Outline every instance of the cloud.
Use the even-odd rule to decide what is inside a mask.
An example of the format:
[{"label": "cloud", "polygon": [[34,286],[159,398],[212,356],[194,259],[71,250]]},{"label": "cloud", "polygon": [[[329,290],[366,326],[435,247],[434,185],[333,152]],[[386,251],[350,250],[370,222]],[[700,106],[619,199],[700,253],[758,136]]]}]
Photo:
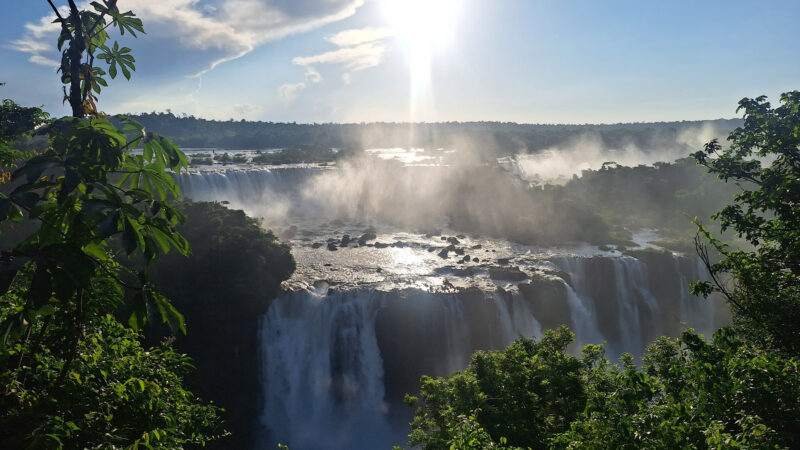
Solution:
[{"label": "cloud", "polygon": [[[52,44],[60,29],[60,25],[52,21],[53,17],[42,17],[37,23],[29,23],[25,25],[26,32],[23,37],[10,42],[7,47],[21,52],[30,54],[28,61],[35,64],[43,65],[53,67],[59,67],[60,63],[56,59],[59,54],[56,49]],[[66,14],[66,8],[62,8],[62,12]]]},{"label": "cloud", "polygon": [[[242,57],[264,43],[281,39],[293,34],[302,33],[351,16],[365,0],[138,0],[133,7],[135,13],[144,21],[145,27],[151,37],[164,40],[165,45],[197,50],[215,50],[216,56],[196,76],[202,75],[220,64]],[[32,55],[30,61],[39,64],[53,60],[54,49],[49,46],[36,46],[41,42],[52,43],[58,34],[59,25],[51,23],[53,18],[49,15],[36,23],[27,24],[24,36],[10,43],[12,48]],[[81,7],[88,5],[88,0]]]},{"label": "cloud", "polygon": [[289,102],[295,100],[298,91],[304,90],[307,86],[304,82],[301,82],[293,84],[284,84],[278,88],[278,94],[280,98],[284,101]]},{"label": "cloud", "polygon": [[389,29],[385,28],[364,28],[362,29],[353,29],[345,30],[325,38],[328,41],[340,47],[346,47],[380,40],[390,35]]},{"label": "cloud", "polygon": [[310,56],[301,56],[291,59],[294,64],[306,67],[306,81],[313,83],[319,82],[322,78],[320,74],[313,66],[319,64],[333,64],[342,66],[345,70],[342,76],[343,83],[350,84],[352,73],[378,66],[382,61],[386,48],[384,40],[391,33],[385,28],[364,28],[362,29],[351,29],[345,30],[324,38],[329,42],[341,48]]},{"label": "cloud", "polygon": [[259,105],[247,104],[236,104],[232,106],[232,110],[240,117],[251,117],[262,112],[263,111],[263,107]]},{"label": "cloud", "polygon": [[295,64],[305,66],[316,64],[338,64],[342,65],[350,72],[362,70],[379,65],[386,47],[376,43],[367,43],[352,47],[348,47],[311,56],[305,57],[296,57],[291,61]]},{"label": "cloud", "polygon": [[309,66],[308,65],[305,75],[306,80],[309,82],[313,83],[317,83],[321,81],[322,79],[321,74],[314,69],[313,67]]}]

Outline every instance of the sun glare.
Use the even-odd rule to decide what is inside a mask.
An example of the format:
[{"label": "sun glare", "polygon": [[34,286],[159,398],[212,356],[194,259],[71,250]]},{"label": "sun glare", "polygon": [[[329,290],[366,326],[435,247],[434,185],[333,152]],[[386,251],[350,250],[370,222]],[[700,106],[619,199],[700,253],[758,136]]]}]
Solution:
[{"label": "sun glare", "polygon": [[391,29],[392,34],[398,39],[403,46],[406,53],[409,65],[411,86],[411,108],[413,112],[419,105],[419,101],[425,101],[430,94],[430,80],[431,62],[436,52],[444,49],[451,45],[454,39],[458,16],[460,12],[462,0],[383,0],[383,10]]}]

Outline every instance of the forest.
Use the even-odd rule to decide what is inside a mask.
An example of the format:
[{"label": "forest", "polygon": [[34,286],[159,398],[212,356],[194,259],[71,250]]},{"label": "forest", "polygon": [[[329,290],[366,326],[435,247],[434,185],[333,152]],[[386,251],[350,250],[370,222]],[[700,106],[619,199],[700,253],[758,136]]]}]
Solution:
[{"label": "forest", "polygon": [[[40,108],[4,100],[0,108],[0,442],[1,448],[242,448],[256,445],[252,422],[262,406],[252,400],[260,395],[257,333],[260,318],[297,267],[291,248],[255,219],[222,203],[182,200],[173,174],[185,172],[190,164],[179,146],[239,149],[285,148],[283,152],[263,155],[266,163],[291,163],[296,154],[313,159],[320,148],[357,149],[394,146],[447,147],[466,141],[489,157],[556,147],[589,129],[610,146],[633,142],[643,148],[698,124],[687,122],[598,125],[524,125],[494,122],[416,124],[410,138],[407,124],[287,124],[211,121],[167,113],[109,117],[96,106],[109,81],[133,76],[136,59],[114,40],[121,35],[143,36],[144,24],[133,12],[120,10],[115,0],[93,2],[83,11],[71,0],[67,10],[52,9],[61,33],[56,45],[62,53],[60,77],[72,115],[54,119]],[[585,171],[562,186],[513,186],[525,201],[558,205],[568,223],[594,244],[631,245],[629,227],[663,228],[666,249],[697,252],[711,278],[691,283],[691,291],[698,296],[722,295],[732,314],[733,322],[707,337],[687,329],[678,338],[658,337],[639,362],[629,354],[609,362],[602,344],[585,345],[577,356],[569,350],[575,334],[566,327],[545,331],[541,339],[520,337],[505,349],[476,352],[465,369],[443,377],[422,376],[418,391],[405,396],[413,415],[408,446],[429,449],[609,448],[800,448],[800,179],[800,90],[784,93],[774,106],[765,97],[745,98],[738,105],[743,118],[715,123],[729,133],[727,141],[713,140],[678,162],[626,167],[613,164]]]},{"label": "forest", "polygon": [[149,129],[169,137],[177,144],[191,148],[250,149],[254,150],[280,148],[298,145],[320,146],[358,150],[370,148],[412,147],[433,149],[440,148],[461,148],[467,151],[494,156],[526,152],[533,152],[561,145],[587,132],[595,133],[606,147],[617,148],[632,145],[642,148],[658,146],[660,142],[673,142],[681,133],[706,124],[727,133],[742,122],[738,119],[723,119],[708,121],[695,121],[593,125],[529,124],[491,122],[414,123],[412,128],[406,123],[375,123],[343,124],[333,123],[311,124],[208,120],[182,114],[177,116],[171,112],[152,112],[129,115]]}]

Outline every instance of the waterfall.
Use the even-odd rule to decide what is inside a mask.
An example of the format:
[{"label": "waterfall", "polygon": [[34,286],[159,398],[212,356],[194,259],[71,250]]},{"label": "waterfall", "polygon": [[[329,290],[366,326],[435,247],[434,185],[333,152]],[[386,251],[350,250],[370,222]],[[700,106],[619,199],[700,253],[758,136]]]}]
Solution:
[{"label": "waterfall", "polygon": [[[285,294],[273,302],[262,320],[261,331],[264,390],[264,408],[260,421],[265,430],[264,448],[272,448],[279,442],[288,444],[294,449],[382,448],[391,443],[400,444],[405,442],[410,409],[387,397],[387,391],[415,392],[413,385],[389,386],[386,367],[400,367],[413,373],[412,381],[416,384],[421,374],[444,375],[465,368],[476,346],[475,330],[469,328],[470,318],[466,317],[464,300],[457,294],[439,294],[413,289],[386,292],[366,289],[335,292],[324,295],[304,291]],[[495,345],[477,344],[479,348],[502,348],[520,335],[530,337],[540,335],[540,328],[525,301],[517,295],[505,296],[489,294],[482,302],[495,309]],[[411,347],[418,360],[408,360],[399,350]],[[403,412],[397,421],[390,413],[390,408],[399,406]],[[413,327],[427,321],[420,329],[429,336],[421,336]],[[375,319],[382,314],[381,324]]]},{"label": "waterfall", "polygon": [[596,316],[591,310],[594,306],[590,299],[578,296],[574,288],[562,279],[562,283],[565,289],[571,317],[571,326],[576,336],[576,342],[581,347],[587,344],[597,344],[605,341],[596,324]]},{"label": "waterfall", "polygon": [[244,210],[249,216],[264,218],[268,223],[281,224],[285,222],[289,214],[306,215],[311,208],[305,207],[305,203],[297,201],[302,192],[301,186],[311,178],[322,173],[325,169],[318,167],[281,167],[267,169],[251,168],[245,169],[207,170],[184,172],[173,175],[180,189],[182,197],[198,201],[211,201],[228,202],[232,208]]},{"label": "waterfall", "polygon": [[713,296],[707,299],[691,295],[689,291],[689,282],[694,281],[709,281],[709,276],[705,266],[699,257],[695,257],[693,261],[673,255],[674,266],[677,274],[677,281],[681,290],[680,303],[680,321],[687,327],[692,327],[699,333],[709,336],[718,328],[716,307],[718,302]]},{"label": "waterfall", "polygon": [[293,448],[368,448],[393,440],[391,427],[384,417],[387,409],[383,399],[383,366],[375,334],[374,317],[382,302],[378,294],[352,291],[322,297],[308,292],[288,294],[274,301],[267,312],[261,329],[265,407],[261,422],[282,442],[289,442]]}]

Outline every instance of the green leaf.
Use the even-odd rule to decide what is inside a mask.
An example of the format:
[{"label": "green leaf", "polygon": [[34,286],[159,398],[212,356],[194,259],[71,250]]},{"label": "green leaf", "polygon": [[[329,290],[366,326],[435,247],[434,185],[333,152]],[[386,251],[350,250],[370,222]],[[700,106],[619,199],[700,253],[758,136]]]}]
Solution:
[{"label": "green leaf", "polygon": [[123,220],[123,246],[127,254],[129,255],[135,251],[139,243],[140,236],[136,228],[132,222],[127,216]]}]

